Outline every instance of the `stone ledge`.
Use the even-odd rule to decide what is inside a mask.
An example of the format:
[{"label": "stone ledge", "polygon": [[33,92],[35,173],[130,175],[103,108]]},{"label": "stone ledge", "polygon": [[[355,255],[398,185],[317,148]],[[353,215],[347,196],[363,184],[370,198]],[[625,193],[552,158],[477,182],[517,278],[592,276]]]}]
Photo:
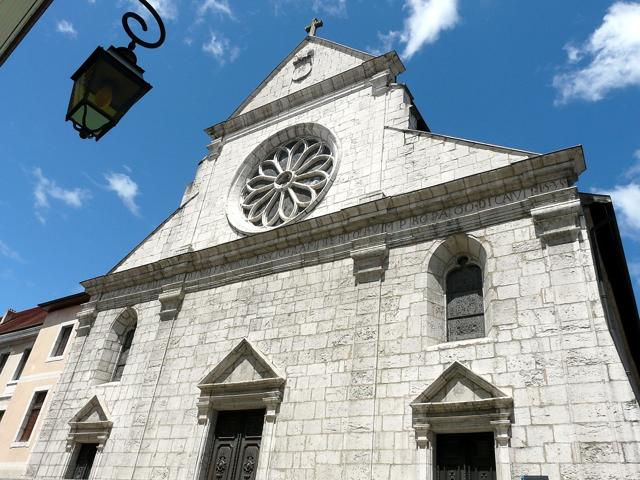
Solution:
[{"label": "stone ledge", "polygon": [[[373,229],[372,233],[380,233],[385,225],[393,224],[391,230],[396,230],[389,239],[389,247],[451,233],[466,228],[476,227],[527,215],[532,207],[526,198],[544,194],[564,198],[568,195],[576,195],[575,188],[567,188],[577,177],[583,166],[582,149],[576,147],[563,151],[526,159],[498,169],[396,196],[381,198],[319,217],[312,218],[276,229],[200,250],[162,259],[154,263],[108,274],[81,283],[93,297],[98,293],[134,287],[152,282],[158,286],[148,286],[157,295],[162,286],[181,273],[200,272],[199,277],[206,276],[208,271],[215,272],[225,265],[250,259],[259,265],[261,256],[277,254],[275,258],[294,257],[285,253],[293,247],[309,252],[304,246],[322,239],[328,248],[316,248],[313,263],[338,258],[349,253],[348,246],[331,244],[325,240],[341,235],[350,235],[348,242],[358,237],[358,230]],[[449,218],[446,209],[450,209],[456,218]],[[554,198],[549,198],[547,203],[558,203]],[[301,260],[290,258],[294,265]],[[487,204],[486,199],[490,194],[494,195]],[[529,189],[527,194],[522,193],[519,189]],[[555,193],[563,190],[570,193]]]}]

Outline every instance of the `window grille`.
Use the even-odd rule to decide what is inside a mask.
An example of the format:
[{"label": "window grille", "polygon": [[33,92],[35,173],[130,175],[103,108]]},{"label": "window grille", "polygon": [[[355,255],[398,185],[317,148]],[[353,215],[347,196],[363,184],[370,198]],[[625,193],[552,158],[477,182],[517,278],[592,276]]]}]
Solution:
[{"label": "window grille", "polygon": [[447,315],[447,340],[452,341],[483,337],[485,333],[482,281],[482,271],[478,266],[469,263],[467,257],[459,257],[458,262],[458,267],[447,274],[446,283]]}]

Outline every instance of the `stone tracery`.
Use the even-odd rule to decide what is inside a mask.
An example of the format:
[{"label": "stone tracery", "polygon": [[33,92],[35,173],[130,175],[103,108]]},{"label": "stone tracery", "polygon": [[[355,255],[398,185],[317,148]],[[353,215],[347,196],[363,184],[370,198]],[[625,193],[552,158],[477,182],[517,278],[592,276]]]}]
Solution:
[{"label": "stone tracery", "polygon": [[334,153],[329,145],[316,137],[297,138],[278,147],[257,164],[253,172],[248,178],[242,191],[240,203],[245,218],[256,227],[266,228],[275,227],[289,223],[301,216],[314,206],[329,187],[336,171],[336,165]]}]

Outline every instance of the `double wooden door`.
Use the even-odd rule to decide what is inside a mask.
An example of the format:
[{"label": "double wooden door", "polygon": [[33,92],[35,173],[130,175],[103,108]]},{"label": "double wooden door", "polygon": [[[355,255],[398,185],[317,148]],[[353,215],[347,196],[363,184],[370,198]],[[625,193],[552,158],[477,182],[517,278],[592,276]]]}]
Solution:
[{"label": "double wooden door", "polygon": [[436,480],[496,480],[495,465],[495,454],[493,433],[471,433],[469,434],[441,434],[436,436]]},{"label": "double wooden door", "polygon": [[254,480],[256,475],[265,410],[251,410],[249,411],[227,411],[219,412],[215,428],[213,450],[210,465],[208,471],[208,480]]}]

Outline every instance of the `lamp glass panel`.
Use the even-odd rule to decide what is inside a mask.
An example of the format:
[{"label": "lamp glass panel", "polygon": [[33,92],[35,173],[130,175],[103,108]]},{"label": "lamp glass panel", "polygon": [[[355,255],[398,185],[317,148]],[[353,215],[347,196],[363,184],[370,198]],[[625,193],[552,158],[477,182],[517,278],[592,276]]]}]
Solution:
[{"label": "lamp glass panel", "polygon": [[89,94],[88,99],[107,114],[117,121],[133,104],[139,98],[141,88],[139,83],[129,76],[126,66],[116,64],[100,59],[96,64],[89,85]]},{"label": "lamp glass panel", "polygon": [[[71,117],[74,123],[84,126],[91,131],[95,131],[102,128],[111,121],[110,119],[95,109],[92,105],[85,103],[78,108]],[[86,110],[86,119],[84,116]]]}]

